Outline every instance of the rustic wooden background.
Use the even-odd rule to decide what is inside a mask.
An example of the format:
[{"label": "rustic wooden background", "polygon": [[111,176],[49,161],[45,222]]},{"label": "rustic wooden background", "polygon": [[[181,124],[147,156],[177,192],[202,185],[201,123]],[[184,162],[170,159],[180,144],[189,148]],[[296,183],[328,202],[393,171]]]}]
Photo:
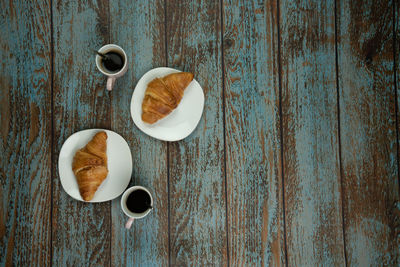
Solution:
[{"label": "rustic wooden background", "polygon": [[[329,0],[325,1],[245,0],[176,0],[64,1],[60,0],[10,1],[2,0],[0,11],[0,152],[1,156],[0,173],[0,266],[227,266],[400,266],[399,116],[400,86],[400,5],[398,1]],[[58,175],[58,153],[67,137],[77,131],[95,127],[111,129],[121,134],[129,143],[133,156],[133,173],[131,185],[143,185],[151,189],[155,197],[155,210],[144,219],[136,221],[130,232],[122,228],[126,219],[120,208],[119,199],[99,204],[87,204],[73,200],[62,189]],[[192,72],[203,87],[206,98],[204,114],[195,132],[183,141],[168,143],[150,138],[136,128],[130,117],[130,98],[136,82],[146,71],[159,66],[168,66]],[[108,43],[117,43],[125,49],[129,58],[129,70],[110,94],[105,89],[105,79],[96,69],[93,51]]]}]

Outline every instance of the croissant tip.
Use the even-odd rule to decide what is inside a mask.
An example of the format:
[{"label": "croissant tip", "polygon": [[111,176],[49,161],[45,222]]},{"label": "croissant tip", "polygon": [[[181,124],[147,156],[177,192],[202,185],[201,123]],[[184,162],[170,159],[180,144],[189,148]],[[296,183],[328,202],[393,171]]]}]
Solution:
[{"label": "croissant tip", "polygon": [[91,195],[86,195],[82,196],[83,200],[85,201],[89,201],[93,199],[94,195],[95,194]]},{"label": "croissant tip", "polygon": [[183,72],[185,76],[189,77],[190,81],[191,80],[194,78],[194,74],[190,72]]},{"label": "croissant tip", "polygon": [[145,112],[143,112],[141,117],[143,122],[150,124],[152,124],[156,122],[157,120],[155,116],[150,116],[152,115]]},{"label": "croissant tip", "polygon": [[106,132],[104,131],[103,131],[96,133],[96,135],[94,136],[104,137],[106,140],[107,138],[108,137]]}]

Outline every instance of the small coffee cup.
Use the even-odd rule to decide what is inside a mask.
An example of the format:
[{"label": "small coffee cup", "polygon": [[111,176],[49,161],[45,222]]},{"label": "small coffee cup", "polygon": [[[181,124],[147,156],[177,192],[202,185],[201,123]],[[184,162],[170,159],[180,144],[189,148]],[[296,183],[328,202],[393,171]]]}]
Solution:
[{"label": "small coffee cup", "polygon": [[121,207],[123,211],[129,218],[125,225],[125,228],[130,229],[132,224],[135,219],[139,219],[144,217],[149,214],[153,207],[153,200],[152,196],[149,191],[149,190],[144,187],[140,186],[134,186],[127,189],[122,196],[121,201]]},{"label": "small coffee cup", "polygon": [[102,54],[112,53],[113,52],[117,54],[122,58],[123,62],[123,66],[121,69],[114,71],[107,69],[105,65],[103,63],[103,59],[100,55],[96,55],[96,65],[100,72],[101,72],[108,77],[107,82],[107,87],[106,85],[107,90],[111,91],[117,78],[121,77],[122,76],[126,73],[127,69],[127,57],[125,52],[120,46],[113,44],[107,44],[99,49],[98,52]]}]

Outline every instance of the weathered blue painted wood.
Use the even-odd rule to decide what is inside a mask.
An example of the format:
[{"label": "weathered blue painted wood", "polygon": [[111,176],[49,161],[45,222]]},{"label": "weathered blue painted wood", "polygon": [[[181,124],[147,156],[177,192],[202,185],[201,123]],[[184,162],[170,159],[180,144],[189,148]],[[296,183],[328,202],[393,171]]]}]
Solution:
[{"label": "weathered blue painted wood", "polygon": [[225,91],[226,155],[228,223],[229,255],[231,266],[285,266],[285,257],[282,188],[281,155],[279,112],[278,26],[276,1],[267,1],[260,3],[253,1],[235,1],[224,1],[223,14]]},{"label": "weathered blue painted wood", "polygon": [[2,1],[0,13],[0,119],[1,123],[0,136],[0,200],[0,266],[50,266],[50,243],[51,229],[50,219],[51,205],[51,137],[51,77],[51,44],[50,1]]},{"label": "weathered blue painted wood", "polygon": [[112,257],[111,266],[168,266],[168,190],[167,163],[167,143],[151,138],[140,131],[134,124],[131,118],[130,109],[131,96],[138,79],[146,72],[152,68],[165,65],[166,57],[165,53],[164,2],[159,0],[151,1],[135,1],[134,5],[131,0],[110,2],[111,24],[110,28],[111,36],[111,42],[118,44],[124,48],[128,57],[128,71],[125,76],[119,79],[112,94],[112,129],[122,135],[127,141],[131,149],[133,161],[133,172],[131,185],[141,185],[147,187],[152,193],[154,200],[154,209],[147,217],[135,221],[130,231],[123,228],[127,218],[120,209],[120,197],[112,202]]},{"label": "weathered blue painted wood", "polygon": [[169,144],[170,184],[170,229],[171,241],[170,261],[173,266],[202,265],[212,265],[221,266],[227,264],[227,243],[225,194],[223,118],[223,100],[221,52],[221,11],[218,1],[167,1],[167,39],[168,65],[181,70],[193,72],[196,80],[202,85],[205,95],[205,104],[203,116],[196,130],[187,138],[179,142]]},{"label": "weathered blue painted wood", "polygon": [[345,260],[342,224],[340,174],[336,73],[335,66],[335,14],[334,1],[301,1],[296,3],[287,1],[280,1],[282,105],[283,149],[285,201],[285,210],[287,246],[287,258],[289,266],[345,266]]},{"label": "weathered blue painted wood", "polygon": [[395,97],[393,59],[393,1],[339,1],[338,6],[338,59],[339,71],[341,139],[342,147],[344,221],[347,258],[349,266],[398,266],[400,253],[399,224],[400,217],[399,210],[399,194],[397,165]]},{"label": "weathered blue painted wood", "polygon": [[[398,1],[337,1],[337,25],[338,77],[335,66],[335,18],[333,1],[264,1],[222,0],[223,8],[215,1],[123,1],[111,1],[78,2],[54,1],[52,11],[49,1],[11,1],[3,5],[0,14],[0,122],[0,151],[2,158],[0,165],[0,265],[32,266],[105,266],[226,265],[285,265],[294,266],[337,265],[358,265],[362,266],[399,265],[400,245],[399,233],[400,209],[398,162],[398,147],[395,104],[400,102],[400,83],[393,67],[400,69],[400,9]],[[136,221],[131,231],[122,228],[126,218],[120,210],[119,198],[111,203],[87,204],[74,201],[62,190],[57,169],[58,154],[64,140],[75,131],[95,127],[111,128],[123,135],[131,146],[134,168],[132,184],[146,185],[155,195],[155,210],[145,219]],[[184,141],[168,144],[144,136],[131,122],[129,107],[131,94],[137,80],[148,70],[166,63],[177,68],[193,72],[205,91],[206,103],[204,115],[196,131]],[[105,78],[96,70],[92,50],[110,42],[120,44],[129,53],[129,72],[119,80],[111,94],[105,91]],[[50,11],[54,21],[54,157],[51,163],[51,30]],[[279,72],[281,76],[282,106],[279,105]],[[342,174],[341,180],[339,147],[341,146]],[[285,256],[285,228],[288,252]],[[336,86],[339,90],[339,115]],[[224,141],[224,106],[226,128]],[[226,181],[224,165],[226,147]],[[344,219],[344,239],[342,225],[342,215]],[[340,120],[340,146],[338,116]]]},{"label": "weathered blue painted wood", "polygon": [[[400,142],[399,138],[400,136],[400,125],[399,121],[400,115],[399,107],[400,101],[400,60],[399,61],[400,53],[400,5],[399,1],[393,1],[394,9],[395,13],[394,14],[394,23],[395,21],[394,28],[394,59],[395,83],[397,91],[397,100],[396,98],[397,104],[397,141],[398,165],[400,161],[400,152],[399,148]],[[399,192],[400,194],[400,174],[398,173]],[[400,201],[397,205],[400,211]],[[398,171],[400,168],[400,166],[398,166]]]},{"label": "weathered blue painted wood", "polygon": [[110,264],[110,232],[111,228],[110,203],[89,204],[77,201],[68,196],[63,190],[59,181],[57,164],[59,151],[66,138],[77,131],[89,128],[110,128],[110,97],[105,88],[105,78],[96,70],[94,50],[109,42],[108,21],[109,12],[108,2],[104,1],[86,3],[74,1],[54,1],[53,6],[54,35],[54,148],[56,157],[53,163],[54,172],[53,183],[53,216],[52,220],[53,230],[53,245],[52,266],[105,266]]}]

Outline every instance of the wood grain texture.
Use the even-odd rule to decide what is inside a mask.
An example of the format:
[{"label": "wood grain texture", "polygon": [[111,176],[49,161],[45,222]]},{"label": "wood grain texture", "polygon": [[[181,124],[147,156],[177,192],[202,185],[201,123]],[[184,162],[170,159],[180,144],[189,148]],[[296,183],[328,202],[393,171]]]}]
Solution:
[{"label": "wood grain texture", "polygon": [[[394,36],[393,40],[394,42],[394,63],[395,85],[397,96],[397,100],[396,98],[397,104],[397,141],[398,165],[400,162],[400,122],[399,124],[400,116],[400,112],[399,108],[400,102],[400,78],[399,80],[400,72],[400,59],[399,61],[400,53],[400,5],[399,1],[393,1],[394,15],[394,32],[393,30]],[[399,193],[400,191],[400,174],[398,173],[399,182]],[[400,216],[400,201],[397,204],[399,211]],[[400,240],[400,230],[397,235]],[[400,166],[398,166],[398,172],[400,171]],[[398,223],[400,226],[400,219]]]},{"label": "wood grain texture", "polygon": [[55,1],[53,5],[54,42],[54,147],[56,156],[53,165],[54,170],[53,185],[53,258],[52,266],[104,266],[110,264],[110,202],[91,204],[77,201],[67,195],[60,184],[57,165],[59,152],[63,143],[67,137],[77,131],[90,128],[110,128],[110,97],[105,88],[106,79],[96,68],[93,49],[98,49],[103,45],[109,42],[109,15],[108,2],[104,1],[93,2]]},{"label": "wood grain texture", "polygon": [[280,1],[281,53],[283,147],[285,202],[285,210],[287,241],[288,266],[345,266],[341,206],[340,169],[338,131],[336,75],[335,64],[335,16],[334,1],[300,1],[296,3]]},{"label": "wood grain texture", "polygon": [[212,265],[221,266],[227,264],[227,246],[224,168],[224,153],[222,83],[220,9],[218,1],[167,1],[167,39],[168,65],[181,70],[193,72],[195,78],[202,86],[205,96],[205,105],[201,121],[194,132],[184,140],[169,144],[170,184],[170,229],[171,241],[170,261],[173,266]]},{"label": "wood grain texture", "polygon": [[230,260],[231,266],[285,266],[284,228],[283,216],[280,129],[279,120],[279,94],[278,41],[277,9],[276,1],[234,1],[224,1],[223,11],[224,57],[225,89],[226,157],[228,221],[228,229]]},{"label": "wood grain texture", "polygon": [[112,266],[168,266],[168,190],[167,163],[167,143],[151,138],[140,131],[133,123],[130,112],[131,97],[138,80],[144,73],[153,68],[165,65],[166,58],[165,51],[165,36],[164,1],[159,0],[149,1],[136,1],[133,6],[132,1],[110,1],[111,25],[111,42],[116,43],[123,47],[127,54],[128,60],[128,71],[125,76],[119,79],[112,94],[112,129],[122,135],[127,141],[131,149],[133,161],[133,174],[130,186],[141,185],[149,189],[153,195],[154,203],[154,208],[148,216],[134,222],[131,230],[127,230],[123,227],[127,219],[120,207],[120,197],[112,202]]},{"label": "wood grain texture", "polygon": [[399,266],[400,241],[399,236],[399,194],[397,164],[395,113],[395,98],[393,60],[393,3],[389,1],[340,1],[337,8],[338,16],[338,60],[339,70],[341,141],[342,147],[343,185],[344,189],[343,196],[345,232],[347,258],[349,266]]},{"label": "wood grain texture", "polygon": [[0,167],[0,266],[50,266],[50,245],[51,231],[50,216],[51,208],[48,204],[51,200],[51,115],[49,111],[51,107],[51,40],[50,1],[3,1],[0,12],[0,119],[1,123],[0,136],[0,152],[1,156]]}]

